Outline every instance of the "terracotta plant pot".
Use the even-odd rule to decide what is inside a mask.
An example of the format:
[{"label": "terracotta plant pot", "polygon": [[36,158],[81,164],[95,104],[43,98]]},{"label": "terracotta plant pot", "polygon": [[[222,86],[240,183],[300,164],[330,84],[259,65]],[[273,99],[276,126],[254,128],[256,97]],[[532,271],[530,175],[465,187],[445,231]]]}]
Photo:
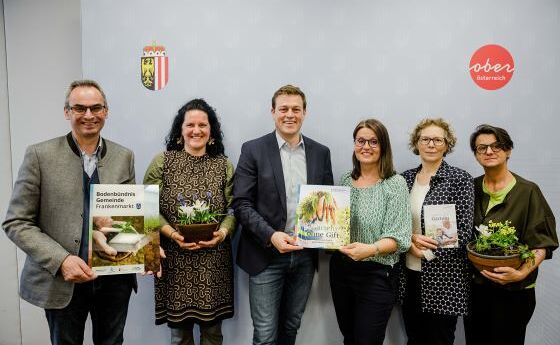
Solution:
[{"label": "terracotta plant pot", "polygon": [[213,233],[218,229],[219,223],[209,223],[207,224],[191,224],[187,225],[175,224],[174,228],[184,237],[184,242],[191,242],[208,241],[213,238]]},{"label": "terracotta plant pot", "polygon": [[492,272],[495,267],[511,267],[517,269],[523,264],[523,260],[521,259],[519,254],[504,256],[500,256],[486,255],[478,253],[474,251],[474,242],[467,244],[468,258],[472,263],[479,271],[486,270]]}]

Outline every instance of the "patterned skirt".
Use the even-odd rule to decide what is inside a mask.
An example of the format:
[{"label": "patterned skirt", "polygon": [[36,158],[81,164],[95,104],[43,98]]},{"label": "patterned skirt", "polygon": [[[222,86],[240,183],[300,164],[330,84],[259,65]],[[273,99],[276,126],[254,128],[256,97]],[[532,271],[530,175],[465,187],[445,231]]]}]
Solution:
[{"label": "patterned skirt", "polygon": [[176,243],[162,236],[161,242],[166,254],[166,258],[162,260],[162,278],[155,278],[155,321],[157,325],[167,323],[169,327],[176,328],[189,323],[212,323],[232,317],[234,313],[233,268],[231,245],[229,237],[223,242],[214,248],[201,249],[193,251],[181,249]]}]

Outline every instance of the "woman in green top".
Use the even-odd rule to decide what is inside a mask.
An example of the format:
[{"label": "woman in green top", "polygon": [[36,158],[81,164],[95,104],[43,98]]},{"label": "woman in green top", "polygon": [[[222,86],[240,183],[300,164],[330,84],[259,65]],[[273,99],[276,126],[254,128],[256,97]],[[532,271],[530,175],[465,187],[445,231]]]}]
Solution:
[{"label": "woman in green top", "polygon": [[546,200],[537,185],[509,171],[508,163],[513,147],[513,142],[505,129],[488,125],[480,125],[471,136],[470,145],[475,157],[484,170],[484,175],[475,179],[475,192],[474,225],[488,224],[490,220],[497,222],[510,221],[520,242],[527,244],[535,254],[534,263],[526,262],[519,268],[499,267],[491,271],[476,272],[472,290],[472,311],[470,317],[465,319],[465,327],[467,344],[515,345],[524,343],[526,327],[533,313],[536,304],[534,286],[537,276],[537,268],[544,259],[552,258],[552,251],[558,247],[554,216]]},{"label": "woman in green top", "polygon": [[202,99],[194,99],[186,104],[178,111],[166,140],[167,151],[157,155],[150,164],[144,178],[144,184],[156,184],[160,185],[161,245],[165,251],[167,258],[162,261],[162,277],[155,280],[155,302],[156,324],[167,323],[171,330],[171,344],[194,344],[192,331],[194,323],[199,324],[201,331],[201,344],[222,344],[221,320],[232,317],[234,312],[233,299],[233,270],[230,235],[234,229],[235,219],[230,215],[223,218],[219,227],[211,240],[189,243],[171,225],[177,222],[178,208],[183,203],[190,207],[197,201],[205,201],[213,211],[222,214],[227,214],[232,200],[233,167],[224,154],[223,137],[215,110]]},{"label": "woman in green top", "polygon": [[399,260],[399,254],[407,251],[410,245],[411,231],[411,216],[407,185],[403,177],[394,172],[391,148],[387,131],[382,123],[373,118],[359,122],[353,133],[354,145],[353,160],[353,170],[343,175],[340,184],[351,187],[351,244],[345,246],[332,256],[330,264],[330,280],[332,296],[338,323],[344,338],[344,344],[383,344],[386,326],[395,302],[395,292],[389,275],[392,266]]}]

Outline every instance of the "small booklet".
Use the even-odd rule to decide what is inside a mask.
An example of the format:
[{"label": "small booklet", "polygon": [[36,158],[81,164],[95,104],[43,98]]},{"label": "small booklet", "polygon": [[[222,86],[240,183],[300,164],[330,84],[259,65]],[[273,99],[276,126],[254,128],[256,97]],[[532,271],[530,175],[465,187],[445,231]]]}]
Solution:
[{"label": "small booklet", "polygon": [[424,212],[425,235],[435,239],[438,243],[438,247],[445,248],[457,248],[459,244],[458,240],[458,236],[455,204],[444,204],[442,205],[424,205]]},{"label": "small booklet", "polygon": [[146,271],[158,272],[160,263],[159,252],[159,185],[92,184],[90,191],[89,246],[89,266],[99,275],[107,275],[131,273],[140,273]]},{"label": "small booklet", "polygon": [[312,185],[300,185],[296,218],[295,233],[298,241],[298,245],[309,248],[337,249],[342,246],[350,243],[350,187],[338,186]]}]

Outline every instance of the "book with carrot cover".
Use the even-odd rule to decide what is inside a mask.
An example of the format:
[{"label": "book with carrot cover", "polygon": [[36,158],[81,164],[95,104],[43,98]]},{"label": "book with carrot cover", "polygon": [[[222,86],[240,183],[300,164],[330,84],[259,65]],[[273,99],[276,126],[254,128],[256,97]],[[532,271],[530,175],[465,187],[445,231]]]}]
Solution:
[{"label": "book with carrot cover", "polygon": [[89,251],[88,264],[99,275],[107,275],[131,273],[139,273],[151,271],[155,273],[159,270],[159,232],[160,228],[159,219],[159,185],[92,184],[90,190],[89,237]]},{"label": "book with carrot cover", "polygon": [[342,186],[308,185],[300,185],[296,217],[295,234],[297,237],[298,245],[308,248],[336,249],[350,242],[350,188]]}]

